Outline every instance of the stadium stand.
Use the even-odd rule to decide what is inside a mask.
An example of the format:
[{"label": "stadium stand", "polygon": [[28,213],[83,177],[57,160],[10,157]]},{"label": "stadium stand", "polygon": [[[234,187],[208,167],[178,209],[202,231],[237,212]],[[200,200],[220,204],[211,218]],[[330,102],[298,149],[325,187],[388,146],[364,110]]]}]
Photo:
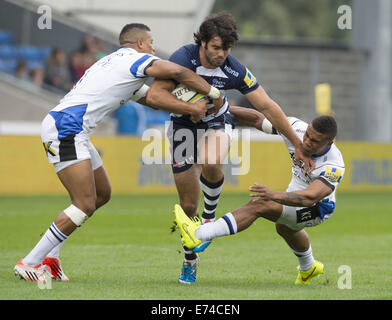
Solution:
[{"label": "stadium stand", "polygon": [[19,60],[23,60],[27,62],[27,68],[31,70],[38,67],[44,68],[45,64],[45,61],[50,53],[51,49],[50,47],[44,47],[21,45],[16,45],[13,35],[9,32],[4,30],[0,30],[0,71],[10,73],[14,73]]},{"label": "stadium stand", "polygon": [[[0,116],[0,133],[9,133],[13,134],[17,132],[31,134],[39,134],[39,123],[50,109],[57,104],[62,95],[68,91],[80,78],[88,67],[106,53],[102,51],[99,39],[95,39],[88,35],[84,36],[80,48],[67,57],[62,48],[46,46],[22,45],[17,44],[12,33],[6,30],[0,30],[0,72],[6,73],[0,76],[0,88],[3,98]],[[146,128],[154,126],[163,126],[165,121],[169,119],[169,114],[163,111],[156,111],[134,102],[130,101],[117,110],[112,118],[106,121],[96,133],[104,134],[141,135]],[[32,92],[36,95],[48,96],[53,97],[50,99],[34,97],[30,99]],[[24,94],[19,94],[15,91],[17,86]],[[31,114],[30,103],[36,110]],[[15,108],[15,104],[23,107]],[[56,80],[60,75],[62,80]],[[54,95],[47,92],[52,91]],[[16,109],[21,111],[15,113]]]}]

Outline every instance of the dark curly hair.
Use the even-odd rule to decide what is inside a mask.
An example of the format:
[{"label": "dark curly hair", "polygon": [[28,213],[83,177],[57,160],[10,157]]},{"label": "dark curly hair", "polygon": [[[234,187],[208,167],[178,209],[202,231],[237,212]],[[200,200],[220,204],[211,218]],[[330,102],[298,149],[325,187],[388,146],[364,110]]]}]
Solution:
[{"label": "dark curly hair", "polygon": [[311,123],[313,128],[318,132],[324,134],[328,136],[332,139],[336,137],[337,133],[337,124],[335,118],[331,116],[323,115],[324,116],[319,116],[314,119],[313,119]]},{"label": "dark curly hair", "polygon": [[233,17],[228,13],[223,11],[219,13],[208,16],[200,26],[198,32],[194,33],[194,39],[196,44],[201,45],[202,40],[208,43],[213,37],[219,36],[222,40],[222,44],[224,49],[226,50],[234,45],[239,38],[237,31],[237,27]]}]

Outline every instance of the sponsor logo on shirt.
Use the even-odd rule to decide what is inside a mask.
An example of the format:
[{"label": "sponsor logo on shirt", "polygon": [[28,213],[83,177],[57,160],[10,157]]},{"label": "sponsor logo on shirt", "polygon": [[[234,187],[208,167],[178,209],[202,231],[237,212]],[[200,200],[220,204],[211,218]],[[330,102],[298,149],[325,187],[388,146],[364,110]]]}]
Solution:
[{"label": "sponsor logo on shirt", "polygon": [[333,183],[340,182],[340,181],[342,177],[342,170],[338,168],[329,166],[327,166],[325,170],[319,175],[326,178]]},{"label": "sponsor logo on shirt", "polygon": [[224,70],[230,74],[236,77],[240,76],[239,75],[239,72],[236,71],[226,65],[224,66]]}]

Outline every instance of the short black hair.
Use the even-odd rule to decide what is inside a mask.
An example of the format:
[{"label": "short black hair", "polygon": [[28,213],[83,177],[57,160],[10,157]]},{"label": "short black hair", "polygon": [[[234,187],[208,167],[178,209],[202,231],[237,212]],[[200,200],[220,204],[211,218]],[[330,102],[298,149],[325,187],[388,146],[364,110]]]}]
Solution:
[{"label": "short black hair", "polygon": [[319,116],[314,119],[313,119],[311,123],[313,128],[318,132],[326,135],[333,139],[336,137],[337,133],[337,123],[334,117],[326,115],[321,115],[323,116]]},{"label": "short black hair", "polygon": [[222,44],[224,49],[226,50],[234,45],[239,38],[235,21],[231,14],[224,11],[219,13],[208,16],[200,26],[198,32],[194,33],[194,39],[196,44],[201,45],[202,40],[207,43],[214,37],[219,36],[222,40]]},{"label": "short black hair", "polygon": [[147,25],[140,23],[130,23],[132,24],[128,24],[123,27],[120,33],[119,38],[120,45],[121,45],[128,42],[130,42],[125,39],[126,34],[134,29],[149,31],[151,31],[149,27]]}]

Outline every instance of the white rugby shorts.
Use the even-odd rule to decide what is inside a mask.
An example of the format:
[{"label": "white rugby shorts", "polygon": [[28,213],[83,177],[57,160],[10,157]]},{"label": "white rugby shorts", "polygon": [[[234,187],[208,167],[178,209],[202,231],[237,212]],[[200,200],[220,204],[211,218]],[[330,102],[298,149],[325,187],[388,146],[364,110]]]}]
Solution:
[{"label": "white rugby shorts", "polygon": [[325,214],[322,219],[317,213],[312,211],[314,210],[317,211],[315,207],[308,208],[304,208],[288,206],[283,205],[283,209],[282,213],[280,217],[276,222],[277,223],[285,225],[291,229],[295,231],[299,231],[307,227],[311,227],[316,226],[322,223],[329,218],[332,214]]},{"label": "white rugby shorts", "polygon": [[62,134],[63,127],[56,126],[56,122],[52,115],[48,114],[42,122],[41,129],[41,137],[46,154],[50,163],[54,164],[56,173],[71,165],[78,163],[84,160],[91,159],[92,165],[92,169],[95,170],[103,165],[102,159],[96,149],[90,141],[87,133],[83,131],[83,130],[77,133],[71,133],[64,137]]}]

